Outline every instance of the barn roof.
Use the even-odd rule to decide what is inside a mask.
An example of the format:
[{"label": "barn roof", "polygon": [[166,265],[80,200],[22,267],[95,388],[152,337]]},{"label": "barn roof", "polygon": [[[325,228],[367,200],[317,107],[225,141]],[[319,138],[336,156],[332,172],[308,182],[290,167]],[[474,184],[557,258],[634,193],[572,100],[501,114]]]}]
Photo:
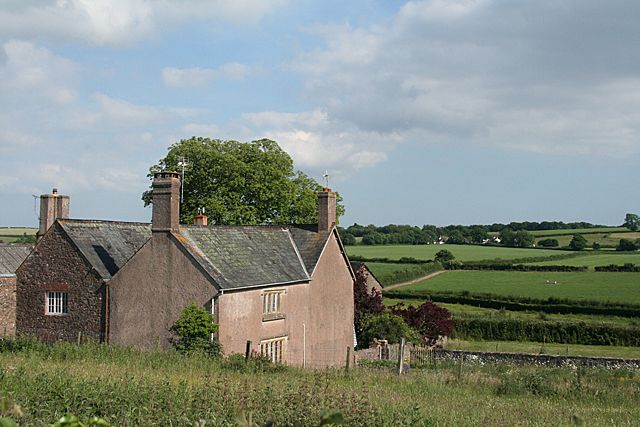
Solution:
[{"label": "barn roof", "polygon": [[91,220],[60,219],[57,221],[82,254],[104,280],[109,280],[144,244],[151,236],[150,224],[144,223]]},{"label": "barn roof", "polygon": [[7,244],[0,244],[0,275],[14,275],[19,266],[29,254],[33,248],[31,245]]}]

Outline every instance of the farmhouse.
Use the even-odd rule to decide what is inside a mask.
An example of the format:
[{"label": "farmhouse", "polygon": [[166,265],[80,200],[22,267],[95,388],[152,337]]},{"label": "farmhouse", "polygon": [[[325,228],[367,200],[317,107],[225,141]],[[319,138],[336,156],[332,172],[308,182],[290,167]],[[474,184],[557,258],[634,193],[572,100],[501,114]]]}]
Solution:
[{"label": "farmhouse", "polygon": [[28,245],[4,244],[0,244],[0,336],[9,336],[14,335],[15,331],[16,315],[16,270],[32,250],[32,246]]},{"label": "farmhouse", "polygon": [[85,220],[57,219],[43,235],[33,252],[18,270],[17,329],[19,333],[33,333],[46,340],[71,340],[81,335],[104,342],[148,348],[167,347],[170,336],[169,329],[186,305],[195,303],[210,310],[219,325],[218,337],[226,353],[244,352],[248,341],[252,350],[279,362],[309,366],[336,365],[343,362],[345,348],[353,344],[353,273],[335,228],[336,214],[335,193],[328,189],[319,194],[319,224],[299,226],[207,226],[205,215],[197,215],[195,225],[179,225],[179,174],[162,172],[155,175],[153,182],[153,211],[151,224]]}]

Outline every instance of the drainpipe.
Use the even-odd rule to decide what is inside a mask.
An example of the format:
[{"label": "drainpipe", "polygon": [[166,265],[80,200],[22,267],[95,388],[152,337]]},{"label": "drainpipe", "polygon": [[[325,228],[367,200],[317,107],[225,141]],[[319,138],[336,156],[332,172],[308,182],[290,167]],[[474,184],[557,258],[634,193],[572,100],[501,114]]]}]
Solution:
[{"label": "drainpipe", "polygon": [[110,320],[109,305],[109,286],[106,282],[105,285],[105,336],[104,340],[106,344],[109,344],[109,324]]}]

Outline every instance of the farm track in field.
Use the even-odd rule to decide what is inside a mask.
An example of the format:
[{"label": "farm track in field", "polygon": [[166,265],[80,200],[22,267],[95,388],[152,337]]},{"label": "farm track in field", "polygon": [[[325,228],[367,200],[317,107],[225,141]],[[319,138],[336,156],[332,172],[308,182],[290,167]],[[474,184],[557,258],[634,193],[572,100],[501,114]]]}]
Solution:
[{"label": "farm track in field", "polygon": [[440,271],[435,272],[428,274],[428,275],[413,279],[409,281],[399,283],[385,287],[384,290],[388,290],[395,289],[400,287],[409,285],[414,284],[421,281],[427,280],[439,275],[447,272],[447,270],[442,270]]}]

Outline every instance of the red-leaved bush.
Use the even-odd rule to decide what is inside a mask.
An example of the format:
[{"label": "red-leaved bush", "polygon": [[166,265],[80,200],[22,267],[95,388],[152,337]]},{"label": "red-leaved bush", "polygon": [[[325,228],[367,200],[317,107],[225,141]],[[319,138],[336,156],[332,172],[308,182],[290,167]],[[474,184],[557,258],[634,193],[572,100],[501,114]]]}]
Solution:
[{"label": "red-leaved bush", "polygon": [[420,333],[427,344],[434,345],[438,337],[450,335],[454,329],[454,322],[451,312],[445,308],[436,305],[428,301],[417,307],[411,306],[407,307],[402,303],[394,305],[390,310],[394,314],[403,318],[408,325],[416,330]]},{"label": "red-leaved bush", "polygon": [[384,310],[384,306],[382,302],[382,296],[380,292],[375,289],[368,290],[366,283],[366,277],[362,269],[357,269],[353,272],[355,273],[354,294],[354,319],[356,334],[357,337],[361,336],[363,329],[366,317],[372,315],[381,314]]}]

